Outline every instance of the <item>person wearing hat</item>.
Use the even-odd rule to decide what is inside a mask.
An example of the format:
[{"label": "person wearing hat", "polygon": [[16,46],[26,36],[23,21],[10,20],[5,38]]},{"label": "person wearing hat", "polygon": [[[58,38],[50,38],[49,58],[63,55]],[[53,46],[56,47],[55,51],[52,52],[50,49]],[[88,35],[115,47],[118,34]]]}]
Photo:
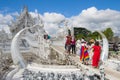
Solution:
[{"label": "person wearing hat", "polygon": [[81,44],[82,42],[81,46],[80,53],[80,61],[84,64],[88,64],[89,56],[87,49],[86,42],[87,41],[82,40]]},{"label": "person wearing hat", "polygon": [[91,39],[90,42],[93,43],[95,42],[94,39]]},{"label": "person wearing hat", "polygon": [[93,48],[95,41],[96,40],[92,39],[88,42],[90,43],[89,46],[89,64],[92,64],[93,50],[92,46]]},{"label": "person wearing hat", "polygon": [[76,54],[79,55],[80,55],[81,43],[81,42],[79,38],[76,42]]}]

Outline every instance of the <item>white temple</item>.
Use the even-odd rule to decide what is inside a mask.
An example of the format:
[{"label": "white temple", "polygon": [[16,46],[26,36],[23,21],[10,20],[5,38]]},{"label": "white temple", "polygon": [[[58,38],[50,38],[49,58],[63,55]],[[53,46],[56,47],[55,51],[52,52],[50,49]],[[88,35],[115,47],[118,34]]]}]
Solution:
[{"label": "white temple", "polygon": [[[44,36],[46,33],[46,31],[44,29],[44,24],[39,16],[38,17],[39,21],[38,22],[40,23],[36,23],[35,21],[28,12],[28,10],[26,6],[23,11],[20,15],[16,20],[16,22],[13,22],[10,28],[11,31],[13,36],[12,40],[8,41],[10,44],[9,46],[7,45],[10,49],[9,48],[8,53],[10,53],[10,57],[4,57],[3,58],[3,53],[1,49],[0,50],[0,62],[2,62],[0,66],[1,67],[2,65],[2,68],[0,68],[0,77],[3,77],[0,79],[7,80],[105,80],[104,72],[104,68],[103,67],[99,69],[94,69],[89,66],[85,66],[79,62],[79,56],[75,55],[76,56],[70,55],[68,55],[65,51],[63,45],[57,45],[53,43],[57,42],[57,44],[63,44],[65,37],[67,34],[67,30],[69,29],[71,30],[71,34],[74,34],[73,27],[69,28],[67,26],[67,22],[65,22],[65,27],[60,30],[57,35],[57,37],[56,39],[52,41],[49,39],[45,39]],[[102,35],[103,45],[102,60],[103,62],[107,61],[108,57],[108,43],[106,37],[102,34],[104,33],[98,32]],[[0,35],[1,36],[6,38],[1,38],[1,40],[2,42],[9,39],[5,39],[8,37],[4,37],[7,35],[1,34]],[[12,58],[13,63],[11,62],[9,62],[11,56]],[[106,78],[107,78],[111,79],[110,78],[109,74]],[[7,64],[8,64],[7,62],[12,63],[8,65]],[[111,78],[115,80],[117,78]],[[103,66],[105,65],[103,64],[102,64]]]},{"label": "white temple", "polygon": [[19,17],[17,17],[16,21],[11,24],[13,25],[10,25],[10,31],[12,32],[13,36],[19,31],[24,28],[26,27],[30,27],[34,25],[35,23],[35,21],[34,20],[28,12],[28,8],[26,7],[25,6]]}]

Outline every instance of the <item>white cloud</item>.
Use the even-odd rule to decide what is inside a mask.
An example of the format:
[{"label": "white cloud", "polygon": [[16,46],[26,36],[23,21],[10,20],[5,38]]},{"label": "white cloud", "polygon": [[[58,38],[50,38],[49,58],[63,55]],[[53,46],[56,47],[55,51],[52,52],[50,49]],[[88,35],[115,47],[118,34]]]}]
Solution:
[{"label": "white cloud", "polygon": [[44,12],[43,19],[45,23],[45,28],[44,26],[45,30],[48,30],[46,31],[50,34],[55,34],[58,30],[59,23],[64,20],[65,20],[65,19],[64,15],[57,13],[47,13],[49,12],[45,13]]},{"label": "white cloud", "polygon": [[[58,24],[66,18],[61,14],[57,13],[49,13],[47,12],[43,14],[44,15],[39,14],[40,18],[44,21],[44,28],[49,34],[53,34],[57,32],[58,28]],[[35,12],[30,12],[31,16],[34,18],[38,17],[38,12],[36,9]]]},{"label": "white cloud", "polygon": [[33,18],[37,18],[38,16],[39,15],[42,19],[42,15],[38,13],[37,9],[35,9],[35,12],[30,12],[30,14]]},{"label": "white cloud", "polygon": [[15,16],[19,16],[19,13],[17,12],[13,12],[15,13],[11,13],[11,15],[17,17]]},{"label": "white cloud", "polygon": [[63,15],[59,13],[50,13],[46,12],[45,14],[44,12],[43,18],[44,16],[44,21],[54,23],[58,23],[64,20],[65,19],[64,15]]},{"label": "white cloud", "polygon": [[58,29],[58,25],[57,24],[49,23],[45,23],[44,25],[44,29],[47,30],[48,33],[51,34],[55,34],[56,33]]},{"label": "white cloud", "polygon": [[0,24],[3,24],[1,25],[5,24],[9,24],[12,19],[13,21],[13,17],[10,15],[9,14],[7,15],[0,14]]},{"label": "white cloud", "polygon": [[119,25],[120,27],[120,22],[119,24],[120,18],[120,12],[118,11],[113,10],[109,9],[103,10],[99,10],[94,7],[90,7],[92,8],[89,8],[85,10],[83,10],[80,14],[76,16],[72,16],[70,19],[72,23],[70,24],[77,26],[81,27],[81,26],[91,30],[103,30],[108,27],[111,27],[113,29],[114,33],[118,34],[116,33],[118,33],[120,29]]},{"label": "white cloud", "polygon": [[[69,18],[67,18],[63,15],[62,14],[53,12],[53,13],[46,12],[42,15],[43,14],[39,14],[41,19],[44,21],[44,25],[45,31],[46,29],[48,33],[52,34],[56,33],[59,29],[58,28],[60,22],[66,20],[64,19],[68,19],[70,25],[81,27],[84,27],[88,29],[93,31],[94,30],[103,30],[108,27],[111,27],[116,34],[120,34],[120,21],[119,23],[120,19],[120,11],[112,10],[111,9],[99,10],[98,9],[94,7],[91,7],[87,9],[81,11],[78,15],[72,16]],[[10,14],[6,15],[0,14],[0,26],[2,27],[7,25],[14,18],[13,15],[18,15],[18,14],[16,11],[14,14]],[[34,19],[35,18],[38,17],[38,12],[36,8],[35,12],[30,12],[30,13]]]},{"label": "white cloud", "polygon": [[0,29],[4,29],[6,33],[10,33],[9,29],[8,24],[10,24],[10,23],[13,19],[13,17],[9,14],[6,15],[0,14]]},{"label": "white cloud", "polygon": [[[96,30],[105,30],[105,28],[110,27],[112,28],[115,34],[120,34],[120,26],[119,28],[120,22],[119,23],[120,19],[120,13],[119,11],[111,10],[112,9],[98,10],[98,9],[94,7],[90,7],[90,8],[83,10],[82,11],[82,12],[75,16],[69,17],[71,18],[67,18],[63,15],[58,13],[49,13],[47,12],[42,15],[40,13],[41,18],[44,20],[45,24],[45,30],[48,30],[46,31],[52,34],[57,32],[58,29],[59,31],[58,27],[60,22],[66,19],[68,19],[69,23],[71,26],[84,27],[88,29],[93,31]],[[33,12],[34,13],[30,13],[35,17],[37,15]]]}]

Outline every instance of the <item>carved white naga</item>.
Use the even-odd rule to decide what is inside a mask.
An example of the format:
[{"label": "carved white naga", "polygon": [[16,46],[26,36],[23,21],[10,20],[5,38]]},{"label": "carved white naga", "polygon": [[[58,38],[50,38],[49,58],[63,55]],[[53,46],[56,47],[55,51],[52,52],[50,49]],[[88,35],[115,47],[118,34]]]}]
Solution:
[{"label": "carved white naga", "polygon": [[102,32],[98,31],[97,32],[102,36],[103,46],[102,44],[102,49],[101,58],[102,62],[106,61],[108,59],[108,55],[109,51],[108,53],[109,49],[109,46],[108,41],[106,37]]},{"label": "carved white naga", "polygon": [[[25,39],[31,47],[39,49],[40,50],[36,50],[35,53],[39,56],[41,56],[41,52],[42,53],[42,57],[45,58],[46,58],[47,55],[48,57],[49,51],[49,47],[48,49],[49,45],[49,44],[50,43],[45,41],[43,36],[45,32],[44,31],[43,26],[39,25],[35,25],[32,27],[28,27],[23,29],[16,34],[12,41],[11,48],[11,53],[14,64],[19,65],[19,67],[24,68],[28,65],[27,64],[24,59],[21,53],[20,54],[19,43],[20,38],[21,39]],[[35,41],[31,41],[33,40],[29,38],[30,37],[27,37],[31,35],[28,33],[26,33],[24,32],[26,32],[30,29],[35,29],[36,28],[38,32],[37,35],[37,39],[39,39]],[[23,37],[23,32],[24,34],[25,33],[24,36]],[[44,49],[48,48],[47,49],[47,50]],[[46,55],[43,54],[46,53]],[[47,48],[46,46],[47,44]]]}]

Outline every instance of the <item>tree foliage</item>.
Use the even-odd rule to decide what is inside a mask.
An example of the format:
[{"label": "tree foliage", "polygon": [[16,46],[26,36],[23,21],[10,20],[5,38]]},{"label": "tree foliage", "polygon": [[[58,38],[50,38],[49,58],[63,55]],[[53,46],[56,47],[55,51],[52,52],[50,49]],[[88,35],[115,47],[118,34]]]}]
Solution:
[{"label": "tree foliage", "polygon": [[81,28],[75,27],[74,30],[74,34],[76,38],[77,39],[81,39],[82,38],[87,39],[89,34],[92,33],[90,31],[85,28]]},{"label": "tree foliage", "polygon": [[107,29],[103,31],[104,34],[108,40],[111,40],[114,35],[114,34],[111,28],[107,28]]},{"label": "tree foliage", "polygon": [[101,38],[100,34],[96,31],[92,33],[88,36],[92,38],[90,39],[96,39],[94,40]]},{"label": "tree foliage", "polygon": [[[74,34],[76,38],[76,39],[80,39],[83,38],[88,41],[88,40],[93,39],[97,40],[95,39],[101,39],[101,35],[97,32],[98,31],[92,32],[84,28],[74,28]],[[108,28],[103,31],[103,32],[105,36],[106,36],[108,40],[111,40],[114,34],[111,28]]]}]

